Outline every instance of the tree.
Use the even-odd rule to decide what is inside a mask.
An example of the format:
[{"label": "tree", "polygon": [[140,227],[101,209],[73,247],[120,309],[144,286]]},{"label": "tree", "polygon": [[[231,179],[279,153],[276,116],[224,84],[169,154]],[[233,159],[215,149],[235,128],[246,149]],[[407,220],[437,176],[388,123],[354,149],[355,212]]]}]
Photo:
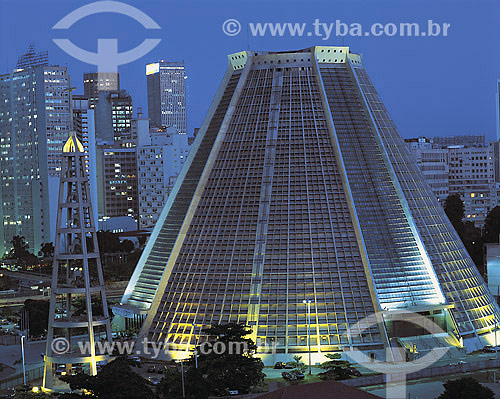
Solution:
[{"label": "tree", "polygon": [[319,374],[320,378],[326,380],[343,380],[352,378],[355,374],[355,370],[349,361],[345,361],[341,360],[341,354],[337,353],[332,354],[326,354],[326,357],[331,360],[321,363],[320,368],[327,370]]},{"label": "tree", "polygon": [[13,288],[18,285],[14,283],[14,280],[7,275],[6,274],[2,274],[0,277],[0,291],[5,290],[13,289]]},{"label": "tree", "polygon": [[483,386],[476,380],[470,377],[466,377],[460,379],[448,381],[443,384],[445,391],[436,399],[494,399],[494,393],[488,388]]},{"label": "tree", "polygon": [[500,227],[500,207],[496,206],[489,212],[485,220],[484,229],[484,236],[485,242],[490,243],[499,243]]},{"label": "tree", "polygon": [[[209,397],[211,390],[211,383],[194,367],[189,367],[189,369],[185,371],[184,377],[185,383],[185,399],[206,399]],[[182,378],[180,370],[176,369],[167,368],[164,373],[164,376],[157,387],[157,394],[166,399],[182,399]]]},{"label": "tree", "polygon": [[[230,323],[225,325],[217,324],[201,331],[210,337],[209,341],[200,345],[197,350],[198,356],[196,369],[194,354],[186,363],[185,384],[187,391],[186,397],[194,399],[205,399],[210,395],[219,395],[224,393],[227,388],[237,390],[241,393],[248,393],[251,387],[261,384],[265,376],[262,372],[263,366],[262,360],[252,357],[257,347],[250,338],[246,338],[252,331],[243,324]],[[181,377],[178,370],[169,372],[165,377],[165,382],[158,388],[165,398],[180,398],[178,384]]]},{"label": "tree", "polygon": [[25,256],[29,253],[29,246],[27,242],[25,241],[25,237],[16,235],[12,239],[10,243],[12,244],[11,255],[15,258],[20,259]]},{"label": "tree", "polygon": [[[198,359],[198,367],[202,375],[206,375],[213,387],[213,392],[223,391],[227,388],[236,389],[244,393],[248,392],[252,386],[260,385],[264,378],[262,360],[252,357],[257,348],[253,340],[245,337],[251,334],[252,330],[243,324],[230,323],[225,325],[215,324],[210,328],[202,330],[204,334],[216,338],[212,343],[212,348],[218,347],[226,349],[220,354],[213,350],[204,353],[200,350],[200,355]],[[194,364],[194,358],[190,358],[190,363]]]},{"label": "tree", "polygon": [[121,247],[121,243],[118,234],[110,231],[98,231],[97,234],[99,249],[101,254],[108,253],[113,253],[120,252]]},{"label": "tree", "polygon": [[455,195],[450,195],[446,198],[445,203],[444,209],[449,219],[456,231],[460,234],[463,228],[463,219],[465,214],[465,210],[463,202],[458,194],[453,194]]},{"label": "tree", "polygon": [[121,252],[129,253],[133,251],[134,251],[135,247],[133,242],[130,240],[126,239],[122,241],[120,247]]},{"label": "tree", "polygon": [[44,258],[48,258],[53,257],[54,253],[54,246],[52,242],[46,242],[48,243],[43,243],[40,250],[38,254],[38,256],[43,256]]},{"label": "tree", "polygon": [[468,221],[463,224],[463,228],[459,235],[463,243],[469,254],[473,260],[477,268],[482,272],[484,271],[483,256],[484,256],[483,249],[483,245],[484,241],[479,228],[475,227],[474,223]]},{"label": "tree", "polygon": [[16,259],[25,263],[33,263],[38,261],[35,255],[29,252],[29,246],[24,237],[16,235],[12,238],[11,242],[12,248],[8,256],[12,259]]},{"label": "tree", "polygon": [[155,397],[146,380],[137,374],[133,372],[125,357],[121,356],[103,367],[97,376],[91,376],[84,374],[69,375],[60,377],[63,381],[67,382],[72,390],[84,389],[92,392],[92,397],[100,399],[136,399],[151,398]]},{"label": "tree", "polygon": [[[80,296],[75,298],[72,303],[73,307],[73,316],[79,316],[87,313],[87,306],[85,297]],[[93,316],[104,316],[102,304],[102,298],[99,296],[92,296],[91,301],[92,308],[92,312]],[[108,311],[111,316],[112,314],[110,308],[108,306]]]},{"label": "tree", "polygon": [[302,357],[297,355],[293,357],[294,361],[288,362],[287,364],[294,368],[293,369],[292,372],[299,374],[303,374],[307,368],[307,366],[302,360],[301,361]]},{"label": "tree", "polygon": [[450,221],[457,232],[461,240],[478,269],[482,270],[483,266],[483,243],[484,241],[479,228],[475,227],[474,223],[468,221],[463,223],[464,213],[464,206],[463,202],[460,198],[460,196],[455,194],[456,195],[450,195],[446,198],[444,209]]},{"label": "tree", "polygon": [[26,310],[28,315],[29,325],[29,332],[31,336],[37,336],[41,335],[45,333],[48,327],[49,309],[50,305],[49,301],[41,300],[37,300],[27,299],[24,303],[23,311]]}]

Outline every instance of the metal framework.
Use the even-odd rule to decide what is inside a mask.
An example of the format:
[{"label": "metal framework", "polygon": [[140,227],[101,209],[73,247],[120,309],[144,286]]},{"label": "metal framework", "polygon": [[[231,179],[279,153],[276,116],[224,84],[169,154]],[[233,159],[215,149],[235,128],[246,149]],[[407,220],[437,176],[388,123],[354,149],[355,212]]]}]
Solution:
[{"label": "metal framework", "polygon": [[[274,345],[281,354],[306,353],[309,343],[318,360],[322,353],[357,348],[364,351],[379,351],[410,332],[403,323],[393,322],[397,315],[408,310],[422,314],[439,324],[449,334],[449,341],[458,346],[461,338],[468,350],[475,350],[489,341],[499,310],[459,238],[411,156],[367,74],[359,55],[342,46],[319,46],[294,52],[241,52],[230,55],[228,69],[211,108],[121,301],[118,311],[124,315],[148,313],[141,334],[154,341],[167,342],[180,358],[194,346],[194,330],[216,323],[247,323],[261,347]],[[379,323],[358,334],[352,327],[377,311],[385,314]],[[310,329],[308,323],[306,303],[311,307]]]},{"label": "metal framework", "polygon": [[[99,253],[97,237],[89,187],[89,180],[86,172],[84,147],[73,134],[63,147],[62,169],[60,179],[56,234],[51,291],[49,320],[43,386],[46,390],[56,388],[54,373],[57,365],[65,365],[66,373],[72,372],[72,366],[78,365],[92,376],[97,374],[97,362],[108,360],[106,353],[96,353],[96,340],[101,339],[111,343],[112,337],[102,269]],[[84,351],[79,343],[87,344]]]}]

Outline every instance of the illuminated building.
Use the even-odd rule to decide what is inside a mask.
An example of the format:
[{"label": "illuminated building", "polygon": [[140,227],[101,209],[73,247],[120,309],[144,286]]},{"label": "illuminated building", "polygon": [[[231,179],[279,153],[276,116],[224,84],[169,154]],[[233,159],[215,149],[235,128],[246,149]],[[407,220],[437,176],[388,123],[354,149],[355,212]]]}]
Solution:
[{"label": "illuminated building", "polygon": [[482,227],[485,219],[489,211],[499,204],[498,188],[497,187],[500,182],[499,163],[499,141],[493,141],[482,147],[449,147],[449,193],[459,195],[463,201],[465,213],[465,220],[474,222],[477,227]]},{"label": "illuminated building", "polygon": [[432,139],[420,138],[404,139],[411,153],[415,156],[417,164],[422,172],[431,189],[442,204],[449,195],[449,149],[434,145]]},{"label": "illuminated building", "polygon": [[119,72],[109,73],[105,73],[102,72],[98,73],[84,73],[84,95],[89,101],[89,108],[93,109],[99,100],[99,93],[102,91],[119,91],[120,89]]},{"label": "illuminated building", "polygon": [[61,148],[70,131],[71,122],[69,96],[70,79],[66,67],[49,66],[46,53],[37,53],[30,47],[30,51],[19,59],[18,66],[23,67],[6,74],[0,75],[0,178],[1,182],[0,199],[0,250],[2,254],[10,249],[10,242],[14,235],[24,236],[31,252],[37,253],[44,242],[53,242],[55,233],[55,216],[57,212],[57,192],[61,159]]},{"label": "illuminated building", "polygon": [[152,127],[174,127],[180,133],[187,133],[186,114],[186,96],[185,81],[186,77],[184,65],[184,62],[167,62],[163,60],[157,63],[149,64],[146,67],[148,104],[148,115],[150,119]]},{"label": "illuminated building", "polygon": [[[417,335],[414,341],[423,347],[425,339],[439,340],[437,336],[426,337],[422,331],[394,321],[394,316],[410,310],[429,317],[447,332],[446,343],[459,346],[461,341],[469,352],[490,341],[499,310],[473,263],[398,132],[364,68],[361,57],[345,47],[318,46],[299,51],[281,52],[260,52],[244,51],[230,55],[228,69],[182,169],[115,314],[131,317],[147,315],[140,335],[169,345],[173,357],[184,357],[197,340],[208,339],[199,332],[214,323],[244,323],[252,327],[253,337],[260,345],[276,345],[277,360],[289,360],[292,354],[308,352],[306,303],[311,300],[311,341],[314,362],[321,360],[322,354],[356,347],[377,357],[395,340]],[[376,311],[382,311],[384,321],[356,335],[351,327]]]},{"label": "illuminated building", "polygon": [[168,128],[164,131],[152,128],[151,131],[147,130],[143,140],[139,139],[139,144],[137,151],[138,184],[139,198],[139,228],[142,230],[152,230],[156,223],[158,218],[169,195],[184,163],[187,158],[189,151],[188,137],[187,134],[180,134],[176,132],[175,128]]},{"label": "illuminated building", "polygon": [[96,167],[97,173],[97,192],[99,215],[100,222],[110,218],[128,216],[137,221],[138,215],[137,167],[136,158],[136,147],[124,148],[116,144],[98,143],[96,151],[97,155],[97,163]]},{"label": "illuminated building", "polygon": [[132,98],[126,90],[117,90],[113,91],[100,91],[97,104],[95,106],[96,130],[96,135],[97,139],[112,142],[116,142],[124,147],[130,147],[134,146],[133,140],[130,136],[131,130],[131,124],[133,113],[133,103]]},{"label": "illuminated building", "polygon": [[465,220],[472,222],[478,227],[482,227],[489,211],[500,204],[500,171],[499,142],[495,141],[485,144],[484,136],[454,136],[450,137],[418,138],[405,139],[410,151],[415,157],[418,165],[429,185],[443,206],[447,195],[459,195],[464,204]]}]

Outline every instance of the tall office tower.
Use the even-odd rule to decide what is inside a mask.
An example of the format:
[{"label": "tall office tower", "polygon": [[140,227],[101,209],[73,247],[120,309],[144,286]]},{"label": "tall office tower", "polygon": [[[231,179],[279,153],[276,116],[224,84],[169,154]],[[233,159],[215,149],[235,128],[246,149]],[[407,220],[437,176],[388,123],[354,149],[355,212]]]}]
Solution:
[{"label": "tall office tower", "polygon": [[137,149],[138,187],[139,197],[139,228],[142,230],[152,230],[156,223],[165,203],[186,160],[189,152],[188,138],[187,134],[178,134],[174,128],[167,128],[165,132],[154,128],[148,135],[149,140],[144,143],[140,143]]},{"label": "tall office tower", "polygon": [[97,176],[99,220],[115,217],[131,216],[136,222],[138,219],[138,200],[137,177],[136,148],[125,148],[115,145],[97,144]]},{"label": "tall office tower", "polygon": [[24,69],[32,67],[41,66],[48,66],[49,62],[48,55],[48,51],[36,52],[34,43],[30,43],[27,53],[19,57],[16,65],[16,69]]},{"label": "tall office tower", "polygon": [[43,242],[53,242],[55,231],[55,217],[57,210],[57,199],[52,197],[57,191],[61,161],[61,147],[70,130],[71,122],[69,98],[69,76],[65,67],[39,65],[22,69],[18,69],[8,74],[0,75],[0,141],[2,148],[0,159],[0,212],[2,219],[0,226],[0,250],[2,254],[10,248],[10,242],[15,234],[24,236],[31,250],[37,252]]},{"label": "tall office tower", "polygon": [[99,99],[99,93],[102,91],[119,91],[120,89],[119,73],[118,72],[114,73],[84,73],[84,96],[89,99],[89,107],[94,108]]},{"label": "tall office tower", "polygon": [[[309,330],[314,362],[320,361],[324,353],[357,348],[379,358],[390,344],[407,342],[404,347],[428,348],[438,342],[459,346],[461,339],[469,352],[493,341],[492,332],[500,318],[499,310],[463,245],[403,141],[364,68],[361,57],[345,47],[318,46],[299,51],[265,52],[242,51],[229,56],[229,67],[182,170],[155,227],[115,313],[127,316],[148,313],[140,335],[169,345],[173,357],[185,356],[187,348],[194,349],[195,338],[206,340],[199,330],[215,323],[245,322],[253,330],[253,338],[262,344],[276,344],[276,361],[290,359],[292,354],[307,352]],[[397,319],[406,311],[416,312],[438,324],[447,334],[429,336],[421,329]],[[380,322],[359,333],[355,324],[379,310]],[[311,327],[307,322],[307,301],[311,301]]]},{"label": "tall office tower", "polygon": [[93,208],[94,214],[94,219],[98,221],[97,177],[96,154],[95,120],[95,110],[89,107],[89,101],[85,96],[77,95],[72,95],[73,130],[84,147],[86,170],[89,176],[89,182],[92,201],[95,205]]},{"label": "tall office tower", "polygon": [[[70,373],[72,365],[78,364],[88,366],[87,372],[91,375],[97,375],[97,362],[107,360],[107,354],[96,353],[95,342],[96,336],[103,338],[111,344],[111,328],[99,251],[88,178],[85,168],[85,155],[83,146],[74,134],[64,144],[58,202],[57,225],[54,255],[48,327],[43,384],[44,388],[52,389],[58,383],[54,380],[55,368],[63,366]],[[57,352],[58,346],[53,343],[65,338],[64,351]],[[89,344],[88,352],[82,351],[78,345],[81,340]]]},{"label": "tall office tower", "polygon": [[185,81],[186,77],[184,65],[184,62],[167,62],[163,60],[157,63],[149,64],[146,67],[147,82],[148,102],[148,113],[152,127],[174,127],[180,133],[187,133],[186,110],[186,96]]},{"label": "tall office tower", "polygon": [[128,92],[124,90],[116,91],[103,91],[99,92],[99,100],[95,107],[96,117],[96,132],[97,138],[111,143],[115,142],[119,144],[124,143],[124,146],[132,146],[129,143],[133,110],[132,98]]},{"label": "tall office tower", "polygon": [[414,138],[410,139],[404,139],[411,153],[415,156],[417,164],[425,177],[427,182],[439,201],[444,207],[444,202],[449,194],[449,150],[433,143],[432,139],[422,138]]},{"label": "tall office tower", "polygon": [[76,136],[81,143],[84,147],[86,168],[88,174],[89,171],[89,157],[88,153],[89,145],[89,113],[92,112],[93,113],[89,106],[89,100],[85,96],[77,95],[72,95],[73,129],[74,133],[75,131]]}]

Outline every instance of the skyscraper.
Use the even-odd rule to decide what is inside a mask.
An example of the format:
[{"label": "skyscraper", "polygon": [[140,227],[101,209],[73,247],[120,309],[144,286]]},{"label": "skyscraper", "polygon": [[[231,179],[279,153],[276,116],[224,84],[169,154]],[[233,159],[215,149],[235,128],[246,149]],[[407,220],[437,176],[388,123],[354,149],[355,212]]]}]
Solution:
[{"label": "skyscraper", "polygon": [[175,131],[175,128],[167,128],[165,132],[157,129],[150,131],[145,143],[140,143],[137,149],[137,156],[139,203],[139,227],[146,230],[154,227],[159,216],[184,163],[187,158],[189,151],[189,147],[187,134],[180,134]]},{"label": "skyscraper", "polygon": [[111,91],[120,90],[119,72],[113,73],[84,73],[84,95],[89,101],[89,107],[94,108],[96,103],[99,101],[99,93],[102,91]]},{"label": "skyscraper", "polygon": [[115,90],[111,91],[100,91],[97,104],[95,105],[96,113],[96,138],[112,143],[115,142],[118,144],[123,141],[128,141],[131,130],[131,123],[133,112],[133,100],[129,93],[125,90]]},{"label": "skyscraper", "polygon": [[16,65],[16,69],[24,69],[32,67],[41,66],[46,66],[49,64],[48,55],[48,51],[36,52],[34,43],[30,43],[27,53],[19,57]]},{"label": "skyscraper", "polygon": [[123,148],[116,145],[108,145],[105,144],[97,146],[97,191],[99,210],[99,220],[115,217],[129,216],[138,221],[138,200],[137,177],[136,148]]},{"label": "skyscraper", "polygon": [[186,77],[184,65],[184,62],[167,62],[163,60],[157,63],[150,64],[146,66],[148,100],[148,113],[152,127],[175,127],[179,133],[187,133],[186,110],[186,98],[185,81]]},{"label": "skyscraper", "polygon": [[95,109],[91,109],[89,105],[89,101],[85,96],[77,95],[72,95],[72,102],[73,124],[73,130],[83,146],[85,155],[86,171],[89,176],[89,183],[92,201],[94,205],[93,209],[94,213],[94,220],[98,221],[97,172],[96,148],[95,125]]},{"label": "skyscraper", "polygon": [[37,59],[36,54],[31,53],[19,64],[27,67],[0,76],[0,141],[2,148],[0,159],[1,198],[0,209],[2,220],[0,224],[0,249],[2,253],[10,247],[10,241],[14,235],[24,236],[32,251],[38,251],[42,243],[53,241],[55,230],[55,217],[57,209],[57,191],[61,161],[61,148],[70,131],[71,119],[69,101],[69,78],[66,67],[52,66],[45,65],[45,60],[40,66],[36,61],[32,67],[29,62]]},{"label": "skyscraper", "polygon": [[[173,358],[184,356],[186,348],[193,348],[196,339],[205,340],[199,330],[214,323],[236,322],[249,324],[258,343],[275,345],[278,356],[307,352],[309,330],[314,362],[325,353],[356,348],[377,356],[396,340],[411,336],[422,348],[426,339],[439,339],[458,347],[461,341],[470,352],[493,340],[492,334],[500,312],[467,252],[404,143],[365,70],[360,55],[352,53],[348,47],[318,46],[298,51],[278,52],[241,52],[229,55],[229,66],[183,168],[123,296],[119,315],[148,313],[140,335],[169,344]],[[407,323],[394,321],[395,316],[407,311],[418,313],[437,323],[447,333],[445,337],[430,336]],[[376,311],[382,312],[383,321],[359,334],[352,327]],[[308,331],[305,300],[311,302],[312,324]]]}]

